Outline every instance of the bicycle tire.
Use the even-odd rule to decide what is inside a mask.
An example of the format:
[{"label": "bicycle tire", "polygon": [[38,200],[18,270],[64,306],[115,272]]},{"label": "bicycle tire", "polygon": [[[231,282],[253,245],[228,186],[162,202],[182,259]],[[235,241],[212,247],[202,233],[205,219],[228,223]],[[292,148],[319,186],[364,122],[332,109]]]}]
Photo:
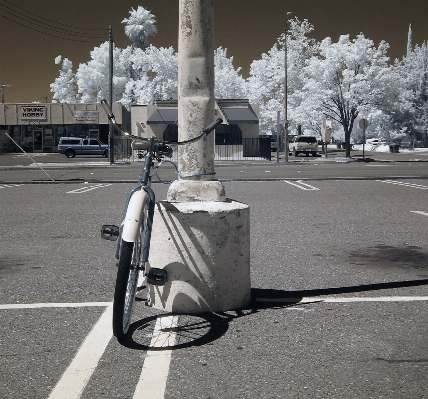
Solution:
[{"label": "bicycle tire", "polygon": [[143,205],[141,221],[137,238],[133,243],[127,242],[122,240],[119,255],[119,261],[115,289],[113,305],[113,335],[120,341],[125,337],[131,324],[132,312],[135,300],[140,269],[144,269],[144,260],[142,259],[145,231],[146,233],[148,206],[148,196]]},{"label": "bicycle tire", "polygon": [[132,263],[134,243],[122,241],[120,251],[118,269],[116,281],[113,308],[113,333],[115,337],[120,340],[125,336],[129,328],[135,294],[132,291],[136,289],[138,278],[135,274],[138,274],[138,271]]}]

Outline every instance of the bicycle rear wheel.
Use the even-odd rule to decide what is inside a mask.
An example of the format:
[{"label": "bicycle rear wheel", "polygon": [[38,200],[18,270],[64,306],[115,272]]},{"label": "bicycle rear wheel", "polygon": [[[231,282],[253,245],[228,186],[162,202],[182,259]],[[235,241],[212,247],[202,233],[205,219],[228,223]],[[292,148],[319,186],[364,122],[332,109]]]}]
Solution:
[{"label": "bicycle rear wheel", "polygon": [[144,201],[141,222],[137,238],[133,243],[127,242],[122,240],[119,255],[119,261],[115,289],[113,308],[113,334],[119,341],[123,339],[127,333],[131,322],[132,312],[135,301],[140,270],[144,270],[143,250],[144,240],[147,224],[148,201]]}]

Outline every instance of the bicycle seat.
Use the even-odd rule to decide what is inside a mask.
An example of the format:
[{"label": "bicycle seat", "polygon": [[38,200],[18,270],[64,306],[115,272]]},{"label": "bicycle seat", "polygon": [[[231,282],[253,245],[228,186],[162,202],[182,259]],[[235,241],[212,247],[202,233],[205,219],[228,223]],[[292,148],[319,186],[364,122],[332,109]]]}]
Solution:
[{"label": "bicycle seat", "polygon": [[138,140],[134,140],[131,145],[132,149],[135,150],[148,150],[150,146],[150,142],[148,141]]}]

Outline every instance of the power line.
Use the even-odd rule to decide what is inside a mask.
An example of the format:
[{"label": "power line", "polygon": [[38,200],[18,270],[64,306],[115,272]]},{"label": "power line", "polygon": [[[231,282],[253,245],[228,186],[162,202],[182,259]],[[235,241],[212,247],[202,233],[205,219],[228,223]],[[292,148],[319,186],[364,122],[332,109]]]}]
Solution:
[{"label": "power line", "polygon": [[[1,18],[3,18],[12,22],[16,23],[16,24],[24,27],[36,32],[55,38],[59,38],[59,39],[77,42],[83,43],[86,42],[94,41],[94,39],[90,40],[85,40],[73,39],[56,35],[55,35],[39,30],[26,25],[18,22],[12,19],[8,18],[3,15],[1,15]],[[102,40],[97,40],[100,41]]]},{"label": "power line", "polygon": [[[31,17],[0,3],[1,17],[23,27],[42,34],[52,37],[70,41],[82,42],[99,41],[99,42],[103,41],[102,29],[96,29],[97,33],[78,31],[56,27],[37,20],[32,13]],[[42,17],[37,17],[57,24],[59,24]],[[83,28],[71,27],[74,29],[81,29]],[[10,3],[6,0],[1,0],[5,2]],[[89,29],[87,30],[91,31],[94,29]],[[22,8],[14,6],[17,8],[22,9]],[[29,12],[23,10],[27,13]]]},{"label": "power line", "polygon": [[[40,29],[44,29],[48,31],[51,31],[58,34],[65,34],[71,36],[79,37],[83,38],[86,37],[94,39],[102,38],[100,35],[95,36],[89,35],[82,33],[78,33],[71,31],[54,27],[47,25],[41,24],[28,18],[24,17],[20,17],[11,13],[13,17],[24,20],[22,22],[18,22],[9,15],[7,17],[2,13],[2,17],[16,23],[20,25],[36,31],[40,31]],[[24,22],[32,24],[37,27],[41,27],[38,29],[34,28],[23,23]],[[0,4],[0,10],[6,11],[2,9]],[[46,34],[51,34],[47,32],[43,32]],[[8,13],[8,11],[5,12]]]},{"label": "power line", "polygon": [[[2,1],[17,9],[24,11],[24,13],[28,14],[31,18],[36,19],[36,18],[47,21],[53,24],[64,26],[75,29],[83,30],[96,31],[104,31],[104,29],[98,28],[90,28],[74,26],[65,24],[66,23],[59,23],[53,20],[40,16],[37,15],[32,12],[30,12],[21,7],[17,6],[11,2],[7,0],[0,0]],[[10,7],[4,6],[6,7],[10,9]]]}]

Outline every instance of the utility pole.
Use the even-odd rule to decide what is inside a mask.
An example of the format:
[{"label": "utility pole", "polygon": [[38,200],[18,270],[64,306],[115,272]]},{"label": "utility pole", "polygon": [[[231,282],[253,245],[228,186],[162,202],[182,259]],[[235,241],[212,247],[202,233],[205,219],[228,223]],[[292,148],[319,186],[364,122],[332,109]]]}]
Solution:
[{"label": "utility pole", "polygon": [[47,103],[48,102],[48,98],[52,98],[50,99],[54,98],[50,96],[41,96],[40,99],[44,99],[45,101],[43,102]]},{"label": "utility pole", "polygon": [[5,103],[4,96],[4,88],[7,87],[11,87],[11,85],[6,84],[2,84],[0,85],[1,93],[1,97],[2,103]]},{"label": "utility pole", "polygon": [[[112,110],[113,110],[113,41],[112,28],[113,27],[109,26],[109,103]],[[114,126],[112,121],[110,121],[109,126],[109,149],[108,151],[110,164],[114,164]]]},{"label": "utility pole", "polygon": [[284,45],[285,61],[284,59],[285,64],[284,89],[285,109],[284,132],[284,148],[285,162],[289,163],[288,162],[288,156],[289,152],[288,149],[289,145],[288,140],[288,115],[287,111],[288,105],[288,79],[287,75],[288,73],[288,69],[287,42],[288,22],[291,17],[292,12],[287,12],[286,17],[286,24],[284,36]]}]

